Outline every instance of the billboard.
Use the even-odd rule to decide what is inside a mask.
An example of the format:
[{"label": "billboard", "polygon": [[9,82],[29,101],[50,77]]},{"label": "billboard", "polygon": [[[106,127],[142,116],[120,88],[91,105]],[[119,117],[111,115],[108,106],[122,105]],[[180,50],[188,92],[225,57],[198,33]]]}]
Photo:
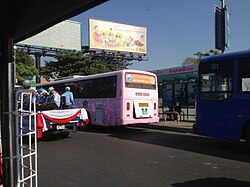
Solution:
[{"label": "billboard", "polygon": [[135,26],[112,22],[92,19],[89,19],[89,44],[90,50],[103,51],[101,50],[107,51],[111,51],[124,52],[142,54],[147,54],[147,29],[144,27]]},{"label": "billboard", "polygon": [[73,21],[66,20],[64,21],[59,23],[53,26],[34,36],[20,42],[15,45],[19,45],[24,46],[24,45],[38,47],[54,48],[59,49],[70,50],[74,50],[81,51],[81,45],[82,47],[81,38],[81,24],[82,23]]}]

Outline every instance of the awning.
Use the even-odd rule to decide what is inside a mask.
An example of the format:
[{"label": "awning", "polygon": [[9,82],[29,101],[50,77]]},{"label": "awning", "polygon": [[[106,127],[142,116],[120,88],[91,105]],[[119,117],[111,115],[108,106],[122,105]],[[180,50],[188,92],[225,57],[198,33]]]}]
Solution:
[{"label": "awning", "polygon": [[196,78],[198,78],[198,73],[191,73],[187,74],[177,74],[166,76],[159,76],[157,77],[158,81],[158,83],[161,82],[167,81],[171,81],[186,80]]}]

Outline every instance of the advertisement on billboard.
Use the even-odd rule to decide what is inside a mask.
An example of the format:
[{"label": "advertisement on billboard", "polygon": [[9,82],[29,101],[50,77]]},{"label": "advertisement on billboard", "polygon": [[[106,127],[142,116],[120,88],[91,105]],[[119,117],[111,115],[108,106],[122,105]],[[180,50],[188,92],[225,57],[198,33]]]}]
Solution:
[{"label": "advertisement on billboard", "polygon": [[64,21],[59,23],[53,26],[34,36],[20,42],[16,45],[25,46],[42,47],[69,50],[74,50],[81,51],[82,42],[81,33],[81,24],[82,23],[73,21],[67,20]]},{"label": "advertisement on billboard", "polygon": [[107,51],[126,52],[130,53],[143,54],[147,54],[147,29],[144,27],[129,25],[118,23],[99,20],[91,19],[89,19],[89,44],[90,50],[103,51],[101,50]]}]

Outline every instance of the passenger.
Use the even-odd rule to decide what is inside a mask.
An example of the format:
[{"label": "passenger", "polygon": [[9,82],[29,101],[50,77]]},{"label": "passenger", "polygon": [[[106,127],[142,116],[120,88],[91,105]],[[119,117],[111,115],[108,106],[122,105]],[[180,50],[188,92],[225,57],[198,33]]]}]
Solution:
[{"label": "passenger", "polygon": [[26,110],[28,110],[30,102],[30,95],[28,94],[24,94],[23,101],[23,108]]},{"label": "passenger", "polygon": [[[35,90],[31,89],[31,88],[30,84],[26,83],[23,83],[22,87],[24,88],[22,89],[33,91],[32,94],[31,102],[34,103],[36,100],[37,92]],[[23,107],[25,110],[29,110],[30,104],[30,94],[26,93],[28,94],[24,94],[23,97]],[[33,105],[31,105],[31,106],[33,110]]]},{"label": "passenger", "polygon": [[[40,94],[38,98],[37,106],[37,110],[42,111],[42,110],[46,110],[47,101],[48,93],[45,89],[42,89],[42,92]],[[40,89],[39,92],[41,91]]]},{"label": "passenger", "polygon": [[49,87],[48,91],[49,93],[49,95],[47,101],[46,109],[48,110],[59,109],[60,105],[60,96],[54,88],[55,87]]},{"label": "passenger", "polygon": [[41,98],[41,103],[46,103],[48,95],[48,93],[44,88],[42,92],[41,95],[42,93]]},{"label": "passenger", "polygon": [[36,102],[38,95],[38,93],[36,89],[35,92],[32,93],[32,103],[37,103],[37,100]]},{"label": "passenger", "polygon": [[65,90],[65,92],[60,96],[65,97],[65,104],[67,109],[74,108],[76,108],[75,104],[74,99],[73,93],[70,91],[70,87],[66,87]]},{"label": "passenger", "polygon": [[88,107],[88,103],[85,99],[82,104],[82,106],[86,111],[88,116],[89,122],[90,125],[91,123],[90,113]]},{"label": "passenger", "polygon": [[83,108],[88,109],[88,103],[85,99],[84,102],[82,104]]},{"label": "passenger", "polygon": [[39,104],[43,103],[43,98],[42,100],[43,94],[42,95],[43,90],[44,90],[46,89],[40,88],[37,90],[38,95],[37,93],[36,99],[36,103]]}]

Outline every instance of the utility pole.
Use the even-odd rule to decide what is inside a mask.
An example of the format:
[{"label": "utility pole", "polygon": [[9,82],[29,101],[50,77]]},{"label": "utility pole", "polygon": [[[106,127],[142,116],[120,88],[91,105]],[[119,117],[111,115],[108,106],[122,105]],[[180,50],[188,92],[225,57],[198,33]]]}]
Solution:
[{"label": "utility pole", "polygon": [[222,53],[224,53],[226,44],[225,33],[225,1],[223,0],[221,0],[221,20],[222,20],[221,24],[221,28],[222,30],[221,34],[222,50],[221,48]]},{"label": "utility pole", "polygon": [[225,28],[225,1],[223,0],[221,0],[221,8],[215,5],[214,12],[215,10],[215,48],[221,50],[222,53],[224,53],[226,45]]}]

